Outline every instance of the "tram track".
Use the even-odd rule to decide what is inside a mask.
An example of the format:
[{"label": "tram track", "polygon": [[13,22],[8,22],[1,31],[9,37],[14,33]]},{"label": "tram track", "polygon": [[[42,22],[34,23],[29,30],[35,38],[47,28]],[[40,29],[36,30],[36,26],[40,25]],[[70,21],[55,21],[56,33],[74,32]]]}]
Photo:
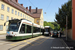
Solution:
[{"label": "tram track", "polygon": [[[42,39],[44,40],[38,39],[37,40],[30,42],[28,41],[24,41],[22,45],[22,43],[17,46],[21,46],[25,46],[27,44],[28,45],[29,43],[32,47],[33,46],[37,43],[39,44],[36,45],[40,45],[41,44],[48,39],[50,39],[48,38],[46,39]],[[10,44],[16,47],[18,43],[15,43],[14,44]],[[25,43],[24,44],[24,42],[25,42]]]},{"label": "tram track", "polygon": [[[48,39],[49,38],[45,39],[41,39],[39,38],[43,38],[45,37],[41,36],[39,37],[38,37],[27,39],[19,41],[11,41],[1,38],[3,39],[0,39],[1,40],[2,40],[4,41],[0,41],[0,46],[7,45],[18,46],[16,45],[20,46],[18,45],[22,46],[25,46],[27,44],[31,44],[31,46],[34,46],[33,41],[35,43],[39,43],[39,45]],[[39,42],[39,40],[40,40],[40,41]]]}]

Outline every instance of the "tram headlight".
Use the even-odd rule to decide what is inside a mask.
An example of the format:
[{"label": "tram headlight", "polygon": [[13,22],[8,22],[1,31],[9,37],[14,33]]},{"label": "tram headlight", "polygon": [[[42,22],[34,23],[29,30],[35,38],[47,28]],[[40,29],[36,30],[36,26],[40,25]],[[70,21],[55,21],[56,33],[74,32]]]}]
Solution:
[{"label": "tram headlight", "polygon": [[12,33],[13,35],[13,32]]}]

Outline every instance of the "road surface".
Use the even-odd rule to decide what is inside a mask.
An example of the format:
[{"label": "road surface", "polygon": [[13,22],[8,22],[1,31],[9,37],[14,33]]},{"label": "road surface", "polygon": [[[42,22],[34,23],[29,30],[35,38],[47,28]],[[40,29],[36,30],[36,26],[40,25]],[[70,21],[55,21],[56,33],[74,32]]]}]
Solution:
[{"label": "road surface", "polygon": [[5,35],[0,35],[0,50],[69,50],[68,46],[66,44],[63,40],[59,38],[55,38],[47,36],[40,36],[33,38],[21,40],[15,41],[6,40],[6,39]]}]

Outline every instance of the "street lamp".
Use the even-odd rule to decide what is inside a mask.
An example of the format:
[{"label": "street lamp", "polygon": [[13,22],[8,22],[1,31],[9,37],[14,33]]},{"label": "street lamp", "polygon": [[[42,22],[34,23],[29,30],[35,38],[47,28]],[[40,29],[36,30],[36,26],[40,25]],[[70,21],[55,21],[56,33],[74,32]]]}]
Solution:
[{"label": "street lamp", "polygon": [[67,21],[68,17],[66,15],[66,41],[67,39],[67,34],[68,22]]}]

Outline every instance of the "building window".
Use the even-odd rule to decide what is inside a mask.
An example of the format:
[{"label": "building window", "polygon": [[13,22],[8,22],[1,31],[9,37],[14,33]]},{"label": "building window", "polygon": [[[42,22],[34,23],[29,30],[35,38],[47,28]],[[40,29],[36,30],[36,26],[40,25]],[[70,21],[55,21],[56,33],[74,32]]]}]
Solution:
[{"label": "building window", "polygon": [[23,16],[24,18],[24,13]]},{"label": "building window", "polygon": [[4,15],[1,14],[1,20],[5,19],[4,18]]},{"label": "building window", "polygon": [[15,11],[15,15],[17,15],[17,11]]},{"label": "building window", "polygon": [[3,30],[3,25],[0,25],[0,30]]},{"label": "building window", "polygon": [[38,23],[39,23],[38,19],[37,22]]},{"label": "building window", "polygon": [[20,13],[18,11],[18,17]]},{"label": "building window", "polygon": [[28,20],[28,15],[27,18]]},{"label": "building window", "polygon": [[8,21],[9,20],[9,16],[8,15],[6,21]]},{"label": "building window", "polygon": [[14,11],[12,8],[12,13],[13,15]]},{"label": "building window", "polygon": [[8,26],[6,26],[6,30],[8,30]]},{"label": "building window", "polygon": [[22,14],[21,12],[21,16],[22,18]]},{"label": "building window", "polygon": [[26,16],[25,17],[26,19]]},{"label": "building window", "polygon": [[11,17],[11,20],[13,20],[13,17]]},{"label": "building window", "polygon": [[28,15],[27,18],[28,20]]},{"label": "building window", "polygon": [[8,13],[10,9],[8,6],[7,9]]},{"label": "building window", "polygon": [[4,5],[2,3],[1,8],[3,11],[4,9]]},{"label": "building window", "polygon": [[25,17],[26,19],[26,14]]}]

